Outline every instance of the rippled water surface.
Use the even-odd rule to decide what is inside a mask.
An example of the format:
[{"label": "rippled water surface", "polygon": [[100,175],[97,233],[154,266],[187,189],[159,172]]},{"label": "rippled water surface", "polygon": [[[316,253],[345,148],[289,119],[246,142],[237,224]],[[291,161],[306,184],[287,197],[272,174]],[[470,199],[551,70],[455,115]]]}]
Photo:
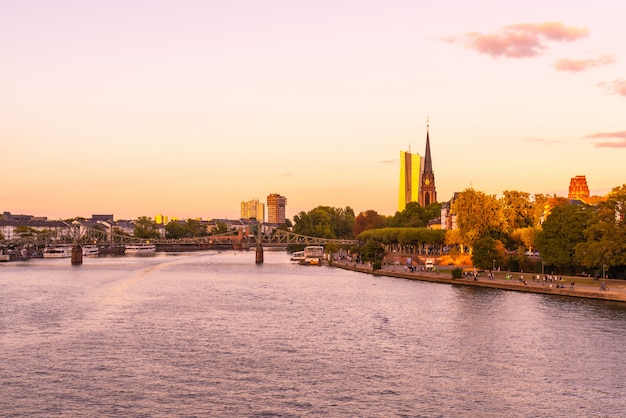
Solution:
[{"label": "rippled water surface", "polygon": [[291,264],[286,253],[265,252],[265,264],[256,265],[254,252],[195,253],[146,257],[86,258],[82,266],[72,268],[69,259],[0,263],[0,416],[300,416],[437,417],[626,416],[626,306],[622,304],[376,277],[327,267],[308,267]]}]

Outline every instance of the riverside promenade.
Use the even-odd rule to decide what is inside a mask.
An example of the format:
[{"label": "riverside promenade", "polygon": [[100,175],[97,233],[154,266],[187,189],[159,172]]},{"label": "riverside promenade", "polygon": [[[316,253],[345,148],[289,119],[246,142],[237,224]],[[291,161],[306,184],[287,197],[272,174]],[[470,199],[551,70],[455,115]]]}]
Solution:
[{"label": "riverside promenade", "polygon": [[[382,276],[449,284],[499,289],[523,292],[606,300],[611,301],[626,302],[626,280],[605,280],[605,291],[601,288],[603,280],[596,280],[574,276],[560,276],[563,280],[553,281],[533,281],[532,274],[524,273],[495,272],[494,278],[488,278],[486,272],[474,279],[472,275],[458,279],[452,279],[451,270],[442,270],[435,272],[416,271],[412,272],[400,265],[387,266],[379,270],[373,270],[368,264],[358,264],[347,261],[333,261],[330,266],[378,276]],[[511,278],[506,278],[507,273]]]}]

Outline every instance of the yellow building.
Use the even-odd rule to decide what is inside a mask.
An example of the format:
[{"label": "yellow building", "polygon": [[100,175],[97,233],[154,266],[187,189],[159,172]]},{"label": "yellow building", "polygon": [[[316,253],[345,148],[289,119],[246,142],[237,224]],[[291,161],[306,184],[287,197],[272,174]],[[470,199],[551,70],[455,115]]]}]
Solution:
[{"label": "yellow building", "polygon": [[414,154],[404,151],[400,151],[400,181],[399,192],[398,211],[401,212],[405,209],[406,205],[411,202],[419,202],[422,168],[422,158],[418,154]]},{"label": "yellow building", "polygon": [[260,222],[265,222],[265,205],[257,199],[255,199],[248,201],[241,201],[241,219],[255,219]]}]

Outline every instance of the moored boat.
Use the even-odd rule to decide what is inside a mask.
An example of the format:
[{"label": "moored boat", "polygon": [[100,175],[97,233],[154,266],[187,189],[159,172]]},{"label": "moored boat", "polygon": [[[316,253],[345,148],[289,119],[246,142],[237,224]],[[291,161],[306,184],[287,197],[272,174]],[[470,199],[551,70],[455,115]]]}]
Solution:
[{"label": "moored boat", "polygon": [[324,255],[324,246],[307,246],[304,250],[304,259],[299,263],[307,265],[321,265]]},{"label": "moored boat", "polygon": [[295,251],[297,252],[293,252],[291,259],[292,261],[299,262],[303,261],[305,259],[305,255],[304,251]]},{"label": "moored boat", "polygon": [[82,252],[83,256],[97,256],[99,253],[99,245],[89,244],[87,245],[83,245],[82,248]]},{"label": "moored boat", "polygon": [[52,246],[46,247],[43,251],[43,258],[67,258],[71,257],[72,253],[72,245],[60,245],[58,246]]}]

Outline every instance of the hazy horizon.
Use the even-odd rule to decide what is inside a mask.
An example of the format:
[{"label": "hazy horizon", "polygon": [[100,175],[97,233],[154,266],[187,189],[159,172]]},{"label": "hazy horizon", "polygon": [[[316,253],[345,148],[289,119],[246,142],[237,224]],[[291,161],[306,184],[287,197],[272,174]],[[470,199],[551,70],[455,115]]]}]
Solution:
[{"label": "hazy horizon", "polygon": [[496,196],[507,190],[566,196],[570,178],[585,174],[592,195],[603,195],[626,182],[620,170],[626,149],[626,67],[626,33],[621,29],[626,3],[617,0],[571,3],[563,0],[522,3],[479,0],[475,2],[394,0],[387,2],[328,1],[308,2],[199,1],[165,2],[131,1],[52,2],[0,0],[0,113],[0,148],[5,176],[0,194],[0,209],[56,219],[111,212],[119,220],[162,214],[172,218],[239,218],[240,202],[277,193],[287,197],[287,218],[317,206],[352,207],[356,213],[371,209],[392,216],[397,206],[400,149],[424,154],[427,117],[438,202],[448,201],[454,193],[470,187]]}]

